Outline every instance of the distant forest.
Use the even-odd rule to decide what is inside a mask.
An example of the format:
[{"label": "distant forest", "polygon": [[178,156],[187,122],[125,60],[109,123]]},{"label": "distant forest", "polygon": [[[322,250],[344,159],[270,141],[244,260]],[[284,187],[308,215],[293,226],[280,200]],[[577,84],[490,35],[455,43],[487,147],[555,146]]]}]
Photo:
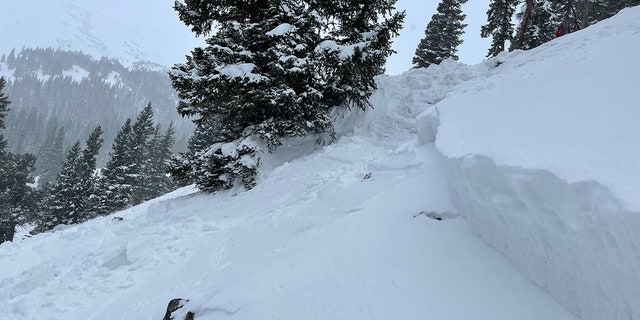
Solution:
[{"label": "distant forest", "polygon": [[0,56],[0,76],[6,77],[7,85],[4,92],[12,98],[11,109],[7,117],[5,134],[8,141],[8,150],[15,153],[32,153],[38,159],[36,175],[41,164],[55,159],[47,159],[47,147],[62,136],[66,151],[78,140],[83,141],[96,126],[100,125],[104,131],[105,146],[98,156],[98,165],[105,165],[115,135],[127,118],[133,118],[151,102],[155,113],[156,121],[166,129],[172,122],[176,133],[176,141],[174,148],[179,151],[185,148],[187,140],[194,130],[190,120],[181,118],[176,111],[177,97],[165,69],[142,65],[127,68],[114,59],[102,58],[97,60],[88,55],[78,51],[67,51],[49,48],[37,48],[14,51]]}]

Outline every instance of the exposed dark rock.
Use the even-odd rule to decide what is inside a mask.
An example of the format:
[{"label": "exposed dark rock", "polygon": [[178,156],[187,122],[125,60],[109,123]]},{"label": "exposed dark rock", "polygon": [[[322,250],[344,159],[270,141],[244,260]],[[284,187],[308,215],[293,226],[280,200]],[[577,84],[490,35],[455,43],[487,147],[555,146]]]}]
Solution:
[{"label": "exposed dark rock", "polygon": [[[176,298],[178,299],[173,299],[169,302],[165,316],[164,316],[163,320],[177,320],[172,317],[173,312],[182,308],[185,303],[189,301],[190,300]],[[194,320],[195,314],[192,312],[188,312],[185,317],[184,320]]]}]

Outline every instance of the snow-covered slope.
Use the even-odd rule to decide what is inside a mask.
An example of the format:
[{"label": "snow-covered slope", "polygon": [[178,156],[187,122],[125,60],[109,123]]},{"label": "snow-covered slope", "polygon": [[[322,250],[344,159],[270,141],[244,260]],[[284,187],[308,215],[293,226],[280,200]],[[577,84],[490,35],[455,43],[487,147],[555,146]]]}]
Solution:
[{"label": "snow-covered slope", "polygon": [[577,33],[567,35],[529,52],[517,52],[489,61],[502,64],[451,92],[447,98],[436,105],[437,112],[430,111],[421,117],[423,125],[437,130],[436,146],[448,159],[450,184],[456,207],[466,218],[474,232],[508,257],[531,279],[554,296],[570,310],[586,319],[640,319],[640,173],[640,84],[638,77],[640,66],[637,55],[640,50],[640,7],[625,10],[614,17]]},{"label": "snow-covered slope", "polygon": [[[309,156],[280,165],[262,177],[260,185],[248,192],[226,192],[214,196],[196,193],[187,188],[115,215],[21,241],[0,245],[0,261],[4,269],[0,276],[0,314],[11,319],[162,319],[168,300],[178,297],[191,299],[184,308],[196,312],[196,319],[514,319],[575,319],[541,290],[530,283],[505,259],[473,236],[463,220],[456,218],[449,198],[443,161],[432,144],[424,145],[417,141],[411,116],[404,108],[383,111],[381,104],[380,111],[367,116],[359,127],[360,134],[344,136],[339,142]],[[302,147],[294,145],[281,152],[294,155]],[[439,221],[428,217],[440,212],[444,220]]]},{"label": "snow-covered slope", "polygon": [[22,0],[18,1],[3,1],[0,12],[0,54],[8,54],[12,49],[49,47],[70,50],[80,50],[97,58],[102,56],[117,58],[126,65],[139,61],[148,61],[165,66],[184,61],[184,55],[197,44],[201,43],[178,18],[172,7],[174,1],[168,0],[127,1],[123,0],[99,1],[89,0]]},{"label": "snow-covered slope", "polygon": [[[190,299],[176,318],[194,310],[197,320],[220,319],[577,319],[557,303],[584,319],[640,319],[640,235],[640,215],[625,190],[638,190],[637,180],[617,178],[620,172],[633,176],[633,163],[640,161],[637,139],[640,134],[637,112],[626,107],[640,98],[632,86],[639,62],[624,52],[638,52],[640,8],[634,8],[589,29],[556,40],[536,50],[512,53],[473,67],[449,62],[397,76],[379,78],[380,89],[372,96],[373,109],[365,112],[356,111],[337,120],[338,141],[316,150],[305,139],[293,140],[273,155],[265,155],[258,186],[247,192],[230,191],[208,196],[187,188],[111,216],[0,246],[0,314],[10,319],[161,319],[169,299]],[[559,80],[541,77],[541,73],[566,78],[566,87],[581,85],[580,91],[555,89]],[[602,92],[614,93],[606,110],[600,107]],[[603,66],[596,75],[584,79],[584,70]],[[597,116],[593,135],[583,122]],[[606,45],[611,50],[606,59],[601,53]]]}]

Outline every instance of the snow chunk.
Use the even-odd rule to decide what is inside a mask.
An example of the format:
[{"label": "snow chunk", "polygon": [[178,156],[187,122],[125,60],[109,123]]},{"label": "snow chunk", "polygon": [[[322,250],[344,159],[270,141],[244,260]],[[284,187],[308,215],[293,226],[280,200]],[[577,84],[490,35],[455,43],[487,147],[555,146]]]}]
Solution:
[{"label": "snow chunk", "polygon": [[272,30],[266,33],[267,35],[272,36],[281,36],[290,32],[294,32],[297,28],[296,27],[292,25],[287,23],[283,23],[278,26]]},{"label": "snow chunk", "polygon": [[252,72],[256,66],[251,63],[243,63],[239,64],[230,64],[222,66],[216,67],[216,69],[220,75],[225,76],[231,78],[247,78],[251,82],[257,82],[265,80],[267,78],[259,74],[252,73]]},{"label": "snow chunk", "polygon": [[332,40],[324,40],[316,47],[316,51],[329,51],[327,52],[338,51],[339,53],[339,58],[343,60],[348,58],[352,56],[357,48],[362,48],[366,46],[366,42],[362,42],[350,45],[340,45],[336,42]]}]

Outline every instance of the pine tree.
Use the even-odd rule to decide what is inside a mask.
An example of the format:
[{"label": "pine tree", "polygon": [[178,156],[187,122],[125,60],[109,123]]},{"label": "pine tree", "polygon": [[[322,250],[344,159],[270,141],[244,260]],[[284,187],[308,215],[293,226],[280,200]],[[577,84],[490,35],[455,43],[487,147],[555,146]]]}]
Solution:
[{"label": "pine tree", "polygon": [[282,144],[283,138],[333,132],[328,112],[335,107],[366,107],[368,98],[375,88],[374,76],[381,72],[385,57],[391,54],[390,39],[400,27],[402,14],[391,14],[395,0],[359,1],[333,0],[318,1],[267,0],[258,2],[226,1],[218,2],[196,1],[176,2],[175,7],[182,21],[197,34],[208,36],[205,48],[195,48],[185,63],[176,65],[170,76],[180,98],[178,112],[186,116],[195,116],[197,125],[204,123],[217,129],[213,142],[187,157],[175,157],[172,161],[172,175],[184,177],[192,175],[201,190],[212,191],[228,188],[239,182],[249,189],[254,185],[260,153],[273,151]]},{"label": "pine tree", "polygon": [[150,160],[145,172],[145,196],[144,201],[160,196],[173,190],[174,186],[171,180],[166,174],[165,169],[172,154],[171,149],[175,140],[174,138],[175,132],[172,125],[161,135],[159,126],[156,127],[156,132],[151,144],[152,147],[150,151]]},{"label": "pine tree", "polygon": [[132,188],[132,204],[137,205],[147,198],[145,191],[145,186],[147,183],[145,173],[150,165],[151,159],[150,152],[152,148],[152,140],[155,131],[153,118],[154,113],[150,102],[138,115],[135,122],[132,126],[130,150],[131,154],[131,158],[128,165],[130,168],[129,177]]},{"label": "pine tree", "polygon": [[[537,8],[540,11],[546,11],[549,19],[553,19],[553,23],[557,26],[562,25],[566,33],[571,33],[582,29],[588,25],[588,8],[592,0],[585,0],[581,1],[573,0],[550,0],[544,1],[538,0],[534,2],[534,12]],[[530,24],[535,27],[536,25],[534,20]]]},{"label": "pine tree", "polygon": [[522,11],[517,14],[517,15],[520,20],[517,30],[516,35],[512,39],[509,49],[511,51],[515,50],[522,49],[525,35],[525,33],[530,24],[530,19],[531,13],[533,9],[535,0],[524,0],[525,2]]},{"label": "pine tree", "polygon": [[113,143],[108,162],[102,172],[103,178],[100,184],[102,198],[101,203],[101,214],[123,209],[128,206],[131,202],[134,184],[135,170],[133,163],[134,156],[132,152],[133,131],[132,130],[131,119],[127,119],[125,123],[118,132]]},{"label": "pine tree", "polygon": [[165,166],[171,154],[175,132],[172,124],[163,135],[160,131],[160,126],[154,123],[154,113],[150,103],[137,115],[135,124],[129,118],[118,132],[114,141],[108,162],[96,180],[91,205],[94,215],[103,215],[114,211],[123,209],[130,205],[135,205],[173,190],[173,185],[165,172]]},{"label": "pine tree", "polygon": [[7,143],[4,138],[2,130],[5,128],[5,119],[9,111],[10,101],[3,91],[6,83],[4,78],[0,76],[0,243],[7,241],[12,241],[16,224],[9,201],[12,184],[12,180],[13,172],[11,166],[11,156],[6,150]]},{"label": "pine tree", "polygon": [[49,132],[46,139],[40,148],[38,154],[38,161],[37,165],[39,178],[38,183],[39,187],[43,186],[54,181],[61,169],[62,162],[64,161],[64,146],[65,136],[64,127],[57,129],[54,126]]},{"label": "pine tree", "polygon": [[[589,14],[588,19],[589,24],[592,24],[610,17],[617,13],[622,7],[618,7],[625,1],[611,0],[592,0]],[[637,0],[638,4],[640,4],[640,0]]]},{"label": "pine tree", "polygon": [[16,225],[25,221],[30,213],[29,210],[30,204],[28,203],[31,191],[27,184],[34,181],[30,175],[35,168],[35,157],[30,154],[19,155],[10,153],[6,149],[6,143],[2,131],[5,127],[5,119],[9,111],[10,101],[3,91],[6,83],[4,78],[0,77],[0,243],[7,241],[13,241]]},{"label": "pine tree", "polygon": [[98,216],[102,211],[101,200],[101,190],[98,185],[99,181],[96,175],[96,164],[98,154],[102,146],[103,140],[102,136],[103,132],[101,126],[97,126],[88,137],[81,156],[81,160],[79,164],[80,178],[80,182],[82,190],[82,197],[84,200],[84,210],[82,219],[84,220]]},{"label": "pine tree", "polygon": [[514,26],[512,20],[518,0],[491,0],[489,9],[487,12],[487,23],[481,27],[481,37],[485,38],[491,36],[492,38],[492,43],[490,49],[488,50],[487,57],[494,57],[505,50],[505,42],[510,40],[514,30]]},{"label": "pine tree", "polygon": [[[10,101],[6,95],[3,91],[6,84],[5,78],[0,77],[0,130],[5,129],[5,119],[9,111]],[[5,152],[5,147],[6,149],[7,143],[5,139],[2,132],[0,132],[0,152]]]},{"label": "pine tree", "polygon": [[520,20],[518,31],[511,44],[510,50],[523,49],[531,49],[536,47],[555,38],[555,29],[562,26],[565,33],[569,33],[577,31],[588,26],[589,14],[589,9],[596,0],[526,0],[522,11],[516,15]]},{"label": "pine tree", "polygon": [[457,47],[464,41],[460,38],[466,25],[463,22],[466,16],[462,11],[461,7],[467,0],[442,0],[438,6],[437,11],[432,17],[425,30],[425,36],[420,42],[416,50],[413,60],[413,64],[414,68],[425,68],[432,64],[438,64],[446,59],[458,60],[457,51]]},{"label": "pine tree", "polygon": [[34,192],[28,185],[28,183],[33,183],[33,178],[30,174],[35,168],[35,157],[30,154],[19,154],[6,153],[1,157],[0,170],[0,243],[13,240],[13,236],[16,225],[29,221],[33,213],[33,206],[31,202],[31,197]]},{"label": "pine tree", "polygon": [[45,231],[61,224],[74,224],[82,222],[94,217],[96,209],[92,208],[94,195],[96,191],[96,181],[94,177],[94,172],[96,168],[96,157],[102,145],[102,129],[98,125],[87,138],[84,149],[82,149],[79,140],[72,146],[62,166],[62,170],[58,176],[54,185],[50,186],[48,194],[45,198],[46,208],[41,219],[41,226]]},{"label": "pine tree", "polygon": [[193,134],[187,144],[187,152],[172,155],[168,164],[167,171],[170,175],[173,182],[178,186],[183,187],[195,183],[198,179],[195,173],[197,164],[199,163],[201,158],[211,145],[220,139],[219,134],[221,130],[220,126],[216,125],[216,121],[202,121],[197,123]]},{"label": "pine tree", "polygon": [[45,199],[46,207],[40,222],[42,229],[49,230],[58,225],[63,224],[70,224],[80,222],[78,217],[84,208],[84,202],[80,195],[82,191],[80,174],[78,171],[81,159],[81,146],[78,140],[69,151],[62,166],[62,170],[58,176],[55,183],[51,186]]},{"label": "pine tree", "polygon": [[555,30],[559,24],[555,18],[547,0],[534,0],[529,19],[529,25],[525,31],[521,46],[521,49],[525,49],[525,50],[534,48],[555,38]]},{"label": "pine tree", "polygon": [[[364,110],[369,106],[368,98],[372,90],[376,88],[374,77],[383,73],[387,57],[395,52],[391,49],[391,39],[398,34],[405,16],[404,12],[395,12],[395,0],[317,0],[312,8],[321,13],[328,37],[318,47],[323,50],[323,54],[320,58],[321,64],[329,67],[323,68],[326,72],[324,81],[328,81],[323,94],[324,99],[329,105],[346,103],[347,105],[358,107]],[[337,44],[340,49],[336,51],[332,46]]]}]

